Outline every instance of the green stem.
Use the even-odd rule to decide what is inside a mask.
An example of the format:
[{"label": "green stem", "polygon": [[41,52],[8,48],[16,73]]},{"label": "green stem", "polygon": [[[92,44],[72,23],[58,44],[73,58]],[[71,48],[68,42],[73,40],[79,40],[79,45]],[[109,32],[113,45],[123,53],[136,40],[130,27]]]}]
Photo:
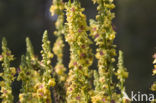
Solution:
[{"label": "green stem", "polygon": [[110,99],[110,103],[112,100],[112,92],[111,87],[112,75],[112,69],[109,65],[108,68],[109,66],[108,70],[109,68],[109,73],[111,73],[107,76],[109,76],[108,79],[109,77],[108,83],[108,87]]},{"label": "green stem", "polygon": [[[121,98],[123,98],[124,85],[124,83],[125,82],[121,81]],[[123,101],[121,102],[123,103]]]},{"label": "green stem", "polygon": [[71,0],[69,0],[69,4],[71,5]]}]

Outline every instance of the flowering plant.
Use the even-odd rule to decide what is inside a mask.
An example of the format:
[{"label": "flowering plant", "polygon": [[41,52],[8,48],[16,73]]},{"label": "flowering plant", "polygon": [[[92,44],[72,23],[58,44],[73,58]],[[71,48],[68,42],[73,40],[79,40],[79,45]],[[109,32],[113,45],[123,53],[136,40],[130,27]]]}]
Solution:
[{"label": "flowering plant", "polygon": [[[57,20],[55,24],[56,29],[53,34],[58,37],[57,38],[52,49],[51,47],[47,31],[44,32],[42,41],[41,60],[36,57],[30,39],[26,37],[26,54],[21,56],[21,62],[20,66],[15,69],[14,67],[10,67],[10,62],[14,59],[12,54],[11,56],[11,51],[7,48],[7,44],[5,39],[2,40],[2,53],[0,56],[0,61],[2,61],[3,72],[0,75],[4,79],[0,83],[1,89],[1,93],[2,103],[13,103],[13,97],[11,85],[15,78],[22,82],[22,87],[19,96],[19,102],[22,103],[52,103],[50,102],[59,103],[128,103],[131,101],[125,96],[126,92],[124,84],[126,79],[128,75],[127,69],[123,66],[123,52],[119,50],[118,61],[117,66],[114,65],[115,61],[115,56],[117,56],[116,49],[116,45],[113,44],[115,37],[116,32],[113,30],[112,23],[112,19],[116,16],[111,12],[115,7],[114,3],[113,5],[113,0],[93,0],[93,3],[97,3],[97,7],[98,15],[96,16],[96,20],[90,19],[90,25],[87,25],[87,17],[83,12],[85,9],[81,7],[79,0],[69,1],[63,4],[63,0],[53,0],[53,4],[50,9],[51,15],[58,15]],[[68,69],[64,66],[63,62],[63,58],[64,38],[70,47],[70,60],[69,64]],[[57,57],[57,64],[52,68],[52,59],[55,54]],[[96,58],[98,62],[98,68],[91,68],[93,61]],[[96,44],[96,55],[92,51],[91,44]],[[115,77],[118,81],[113,81]],[[120,90],[119,94],[116,90]],[[63,19],[66,15],[66,20]],[[91,36],[92,38],[94,41],[91,40]],[[17,76],[14,75],[17,74]]]}]

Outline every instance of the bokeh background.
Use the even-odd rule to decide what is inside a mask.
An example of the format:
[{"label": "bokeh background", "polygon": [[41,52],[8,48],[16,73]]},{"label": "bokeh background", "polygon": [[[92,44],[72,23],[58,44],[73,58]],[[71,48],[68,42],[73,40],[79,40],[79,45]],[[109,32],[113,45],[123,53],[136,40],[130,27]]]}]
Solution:
[{"label": "bokeh background", "polygon": [[[117,36],[115,42],[117,44],[118,48],[124,51],[124,55],[125,65],[129,72],[129,78],[127,79],[126,86],[127,92],[130,96],[131,91],[145,93],[150,93],[150,87],[153,81],[156,80],[152,75],[152,67],[153,69],[152,63],[153,59],[152,56],[155,51],[156,43],[156,12],[155,14],[156,9],[155,4],[156,6],[156,0],[115,0],[116,8],[114,11],[116,13],[116,17],[113,21],[113,25],[115,25],[115,29],[117,32]],[[35,50],[35,54],[39,56],[41,48],[41,41],[44,30],[48,30],[50,39],[53,45],[56,38],[53,34],[54,28],[55,30],[54,23],[57,16],[51,17],[49,10],[52,0],[0,0],[0,41],[4,36],[7,38],[9,47],[12,51],[16,58],[16,60],[12,63],[16,66],[19,65],[20,59],[20,55],[25,53],[25,37],[29,36],[32,41]],[[96,6],[92,4],[91,0],[81,0],[82,6],[86,8],[85,13],[87,16],[88,22],[90,18],[95,18],[96,13]],[[64,58],[66,67],[68,66],[69,56],[67,42],[66,45],[66,49]],[[14,89],[14,95],[18,94],[20,86],[20,82],[15,82],[13,87]],[[15,97],[15,102],[17,101],[18,97]],[[54,64],[56,63],[56,59],[54,59]]]}]

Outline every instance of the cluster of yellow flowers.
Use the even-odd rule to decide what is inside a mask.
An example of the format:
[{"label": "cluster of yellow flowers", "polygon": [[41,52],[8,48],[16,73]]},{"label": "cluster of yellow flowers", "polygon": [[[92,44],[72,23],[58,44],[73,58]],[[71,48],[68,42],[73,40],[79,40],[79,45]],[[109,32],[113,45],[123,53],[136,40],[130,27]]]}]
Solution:
[{"label": "cluster of yellow flowers", "polygon": [[58,36],[57,37],[56,42],[54,44],[53,50],[55,55],[57,56],[57,63],[55,67],[54,66],[55,73],[56,85],[54,89],[55,102],[59,102],[58,101],[61,103],[64,103],[65,99],[65,88],[64,84],[67,76],[65,72],[66,72],[67,69],[65,67],[63,63],[63,53],[64,43],[63,39],[64,29],[64,14],[63,9],[64,11],[64,5],[63,0],[53,0],[53,4],[50,9],[52,16],[54,15],[54,14],[58,16],[57,19],[56,23],[55,24],[56,30],[54,31],[54,35]]},{"label": "cluster of yellow flowers", "polygon": [[38,72],[34,70],[33,66],[35,65],[33,64],[37,62],[37,58],[35,58],[33,48],[31,42],[29,38],[26,38],[27,49],[26,56],[22,55],[21,59],[21,63],[18,69],[17,70],[18,76],[17,80],[22,81],[22,88],[19,95],[19,99],[20,103],[25,103],[27,102],[32,103],[37,100],[35,99],[37,98],[33,98],[34,89],[33,88],[38,81],[39,83],[38,76],[39,78],[39,74]]},{"label": "cluster of yellow flowers", "polygon": [[[119,61],[117,73],[115,71],[113,64],[115,61],[114,55],[115,57],[116,55],[116,49],[115,51],[116,45],[113,44],[113,40],[114,42],[116,32],[113,29],[112,24],[112,20],[115,16],[113,15],[115,14],[110,11],[116,6],[113,4],[113,0],[93,0],[93,2],[98,4],[97,11],[98,11],[98,15],[96,16],[96,20],[91,19],[90,22],[90,35],[94,40],[97,46],[98,46],[97,50],[96,57],[98,60],[98,72],[95,71],[95,77],[94,75],[95,81],[95,89],[94,94],[92,97],[92,101],[93,103],[97,103],[100,102],[100,103],[104,102],[109,103],[115,101],[115,102],[119,102],[124,101],[123,95],[125,91],[124,86],[125,77],[126,79],[128,76],[128,74],[123,66],[122,56],[122,52],[119,53]],[[120,82],[116,85],[113,82],[113,78],[111,78],[115,75],[116,75]],[[117,94],[116,91],[115,91],[118,85],[119,90],[120,88],[121,94]]]},{"label": "cluster of yellow flowers", "polygon": [[[156,54],[154,54],[153,57],[154,58],[153,65],[154,63],[153,75],[155,75],[156,73]],[[156,89],[155,88],[155,90],[156,90]]]},{"label": "cluster of yellow flowers", "polygon": [[117,86],[120,90],[121,93],[119,99],[120,97],[119,102],[125,103],[129,103],[130,101],[130,99],[129,98],[125,96],[125,89],[124,85],[125,81],[128,77],[128,73],[126,68],[124,67],[123,62],[124,64],[123,59],[123,52],[121,51],[119,51],[118,64],[118,69],[116,73],[117,79],[119,80],[119,84],[118,82]]},{"label": "cluster of yellow flowers", "polygon": [[10,62],[14,60],[14,56],[12,55],[10,50],[9,49],[8,47],[7,49],[7,42],[5,38],[3,38],[2,43],[2,54],[0,56],[0,61],[4,62],[2,64],[3,69],[3,73],[0,73],[0,77],[2,77],[3,81],[0,81],[1,92],[0,90],[1,94],[2,93],[0,97],[1,99],[2,97],[2,103],[13,103],[12,86],[11,88],[12,82],[13,82],[15,78],[14,76],[16,73],[16,69],[14,67],[10,67]]},{"label": "cluster of yellow flowers", "polygon": [[[20,91],[19,98],[19,103],[79,103],[130,103],[129,99],[125,97],[125,88],[124,84],[127,77],[128,77],[128,73],[126,69],[123,65],[123,53],[119,50],[119,56],[118,60],[117,69],[115,69],[114,65],[116,53],[116,45],[112,44],[115,38],[115,32],[112,26],[112,19],[116,16],[110,11],[116,6],[113,4],[113,0],[93,0],[93,2],[98,4],[97,10],[99,14],[96,16],[96,20],[90,19],[90,26],[87,25],[87,20],[85,15],[83,12],[85,9],[81,7],[79,0],[73,0],[73,2],[70,0],[66,3],[63,3],[63,0],[53,0],[53,4],[50,9],[52,16],[57,14],[57,20],[55,24],[56,29],[54,32],[54,34],[57,38],[52,49],[51,47],[47,31],[44,32],[42,42],[42,47],[41,54],[42,58],[40,61],[35,54],[30,39],[26,37],[26,54],[21,56],[21,62],[20,66],[16,70],[14,67],[10,67],[10,62],[14,59],[11,51],[7,48],[7,44],[5,39],[3,39],[2,44],[2,53],[0,56],[0,61],[2,61],[3,72],[0,75],[4,79],[0,83],[1,89],[1,93],[2,103],[13,103],[13,98],[11,85],[16,76],[17,80],[22,82],[22,87]],[[67,70],[63,63],[63,56],[64,40],[65,36],[65,41],[69,44],[70,48],[70,61],[68,66],[69,70]],[[98,59],[98,69],[93,70],[90,68],[94,60],[94,56]],[[97,45],[96,54],[94,55],[91,46],[94,42]],[[53,69],[52,65],[52,60],[55,54],[57,58],[57,62]],[[113,77],[117,77],[118,82],[113,83]],[[152,88],[155,91],[156,85],[153,85]],[[66,24],[64,19],[66,12]],[[152,74],[156,74],[155,68]],[[121,93],[116,92],[117,89],[119,89]],[[90,38],[90,35],[94,40],[93,42]],[[91,33],[88,36],[88,31]]]},{"label": "cluster of yellow flowers", "polygon": [[29,38],[26,38],[27,50],[26,56],[23,55],[21,58],[21,64],[19,68],[18,70],[17,68],[18,74],[18,80],[21,80],[22,82],[22,87],[21,92],[19,95],[19,102],[22,103],[28,103],[26,102],[33,103],[51,103],[51,94],[50,87],[54,87],[56,83],[54,78],[52,78],[52,73],[51,58],[53,58],[53,54],[52,54],[50,46],[50,42],[48,39],[47,31],[45,31],[42,42],[43,42],[42,46],[43,50],[41,52],[42,56],[42,60],[40,62],[37,57],[35,57],[33,49],[31,42]]},{"label": "cluster of yellow flowers", "polygon": [[[47,31],[45,31],[43,35],[43,39],[42,40],[43,44],[42,45],[42,49],[41,53],[42,55],[42,59],[40,65],[41,63],[41,78],[40,83],[41,83],[40,87],[42,88],[36,88],[36,92],[40,103],[51,103],[52,99],[51,101],[51,96],[50,87],[54,87],[55,85],[55,79],[51,77],[53,76],[52,73],[53,69],[51,64],[51,60],[53,57],[53,53],[52,55],[51,49],[50,40],[49,42]],[[35,87],[38,87],[38,84],[36,84]],[[43,85],[43,89],[42,87]]]},{"label": "cluster of yellow flowers", "polygon": [[51,96],[51,92],[49,88],[49,86],[54,86],[55,84],[55,82],[52,78],[51,81],[50,79],[48,83],[43,82],[39,83],[37,83],[34,87],[36,93],[34,93],[34,97],[37,98],[37,101],[35,102],[40,103],[51,103],[52,101]]},{"label": "cluster of yellow flowers", "polygon": [[66,96],[67,103],[78,103],[76,102],[82,103],[86,103],[90,102],[90,96],[89,92],[91,88],[89,81],[89,67],[92,63],[93,59],[92,49],[91,51],[90,44],[92,43],[88,36],[86,32],[88,29],[88,27],[86,21],[86,16],[82,13],[84,10],[81,6],[79,2],[76,1],[72,3],[71,2],[67,3],[65,8],[66,8],[67,23],[66,24],[66,31],[65,38],[68,43],[70,46],[70,59],[69,68],[70,68],[66,84],[67,85],[67,89],[66,93],[67,97]]},{"label": "cluster of yellow flowers", "polygon": [[50,9],[50,12],[52,13],[52,17],[54,14],[62,14],[62,12],[64,9],[64,4],[62,0],[53,0],[53,4]]},{"label": "cluster of yellow flowers", "polygon": [[[153,76],[155,76],[156,74],[156,52],[153,56],[154,60],[153,63],[154,67],[153,72]],[[156,91],[156,81],[152,84],[151,89],[152,91]],[[156,102],[156,100],[155,98],[154,101],[151,102],[154,103]]]}]

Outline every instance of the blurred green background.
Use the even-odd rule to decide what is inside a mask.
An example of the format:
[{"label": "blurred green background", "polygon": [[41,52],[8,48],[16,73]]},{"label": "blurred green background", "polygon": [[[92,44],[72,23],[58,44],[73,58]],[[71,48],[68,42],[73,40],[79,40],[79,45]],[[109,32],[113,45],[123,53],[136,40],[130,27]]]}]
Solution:
[{"label": "blurred green background", "polygon": [[[124,55],[125,65],[129,72],[129,77],[126,83],[126,88],[129,95],[131,91],[137,92],[139,91],[142,93],[150,93],[150,87],[155,78],[151,76],[152,74],[152,67],[153,69],[152,63],[153,59],[152,56],[155,51],[156,41],[156,0],[115,0],[116,8],[114,11],[116,13],[116,17],[113,21],[113,26],[114,24],[117,32],[117,37],[115,42],[118,46],[118,49],[124,50]],[[54,23],[56,19],[56,16],[52,17],[49,12],[49,8],[51,4],[51,0],[0,0],[0,41],[3,36],[7,37],[9,47],[12,51],[16,58],[15,62],[13,62],[13,65],[18,66],[20,59],[20,55],[25,53],[25,37],[30,37],[34,46],[36,55],[39,55],[41,49],[41,45],[42,33],[46,28],[49,32],[49,37],[53,45],[56,38],[53,34],[54,28],[55,30]],[[86,8],[85,13],[89,22],[89,18],[95,18],[96,13],[96,6],[92,4],[91,0],[81,0],[82,6]],[[64,62],[67,67],[67,63],[69,60],[68,45],[66,45],[65,57],[65,62]],[[19,91],[20,85],[19,87],[20,82],[16,82],[13,87],[14,89],[14,94],[17,94]],[[54,59],[54,64],[56,63],[56,59]],[[16,96],[15,100],[16,102],[18,98]]]}]

